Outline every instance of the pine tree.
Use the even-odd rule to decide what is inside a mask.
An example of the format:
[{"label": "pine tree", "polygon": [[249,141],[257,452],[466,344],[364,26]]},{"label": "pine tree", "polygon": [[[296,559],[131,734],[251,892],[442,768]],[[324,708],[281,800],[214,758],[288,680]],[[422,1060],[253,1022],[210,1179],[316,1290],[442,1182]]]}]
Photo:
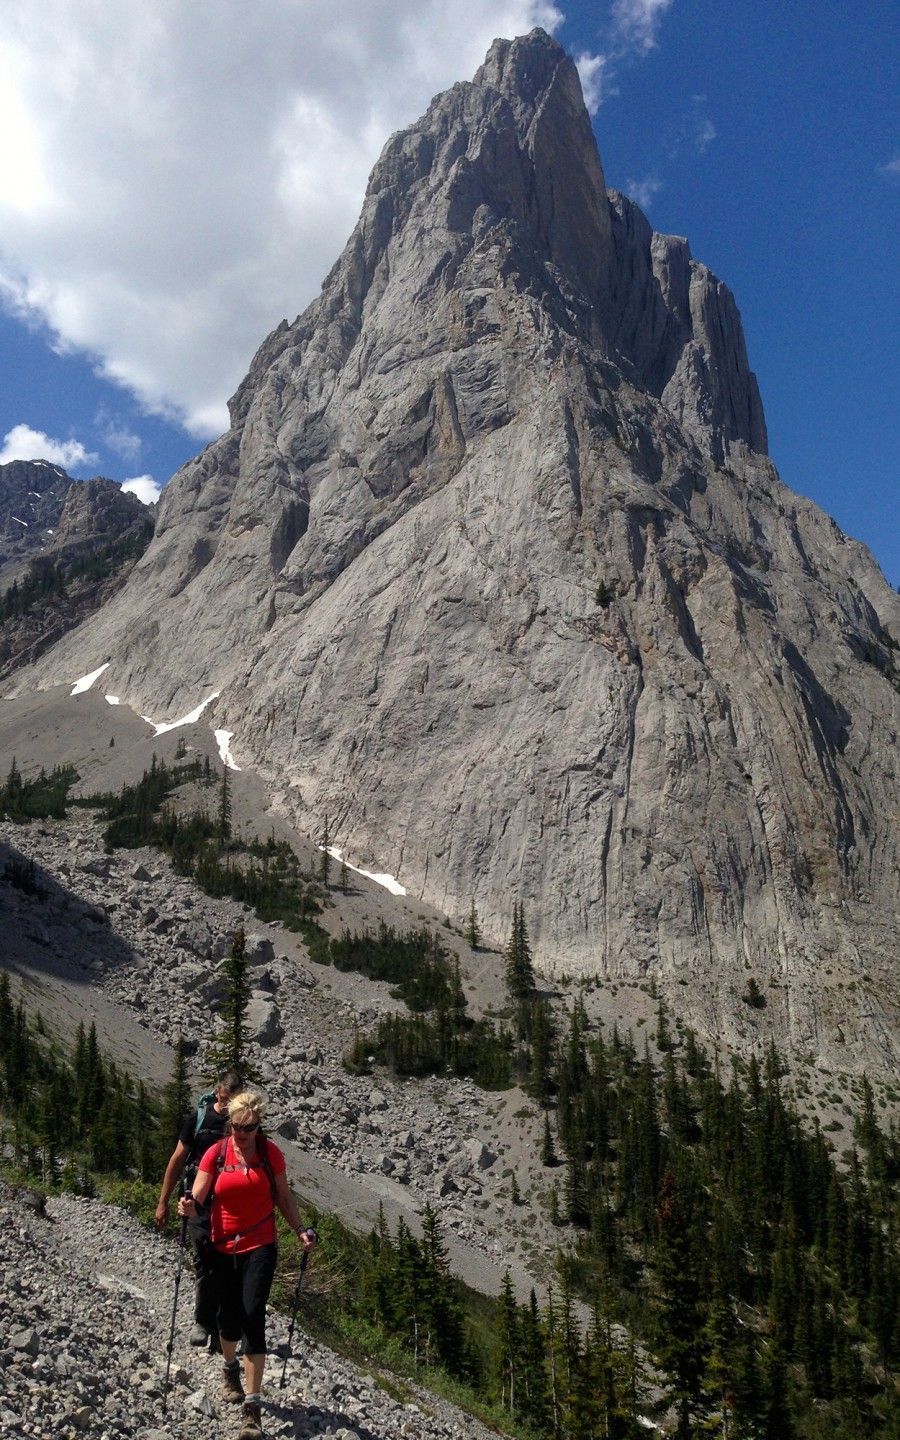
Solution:
[{"label": "pine tree", "polygon": [[552,1225],[558,1229],[562,1226],[563,1220],[560,1208],[558,1186],[554,1183],[551,1187],[549,1194],[549,1198],[548,1217]]},{"label": "pine tree", "polygon": [[553,1058],[554,1036],[551,1011],[546,1001],[542,1000],[530,1003],[530,1059],[525,1088],[530,1095],[544,1106],[549,1101],[552,1089],[551,1067]]},{"label": "pine tree", "polygon": [[232,837],[232,814],[230,785],[228,767],[223,765],[219,802],[217,826],[217,836],[220,848],[226,848]]},{"label": "pine tree", "polygon": [[220,1010],[220,1026],[210,1048],[208,1059],[210,1068],[222,1070],[232,1068],[248,1079],[255,1078],[245,1055],[246,1039],[246,1013],[250,997],[250,988],[246,955],[246,939],[244,929],[240,927],[234,933],[229,957],[224,967],[226,991]]},{"label": "pine tree", "polygon": [[545,1112],[544,1121],[544,1129],[541,1156],[541,1164],[546,1167],[554,1167],[558,1164],[558,1160],[553,1141],[548,1113]]},{"label": "pine tree", "polygon": [[517,1002],[529,999],[533,993],[535,984],[523,904],[514,901],[512,927],[505,958],[505,977],[507,990],[511,998]]},{"label": "pine tree", "polygon": [[658,1050],[663,1054],[672,1048],[672,1041],[668,1013],[664,1002],[660,999],[657,1007],[656,1028],[656,1042]]},{"label": "pine tree", "polygon": [[709,1409],[702,1382],[707,1355],[706,1324],[698,1265],[688,1217],[674,1175],[668,1171],[663,1180],[660,1203],[657,1211],[658,1233],[655,1269],[657,1292],[655,1324],[655,1350],[660,1365],[667,1377],[666,1392],[677,1418],[675,1434],[679,1440],[688,1440],[694,1433],[694,1425]]},{"label": "pine tree", "polygon": [[548,1287],[543,1327],[546,1338],[548,1381],[549,1426],[552,1437],[560,1437],[562,1433],[563,1397],[560,1335],[557,1311],[554,1302],[554,1291],[551,1283]]},{"label": "pine tree", "polygon": [[788,1399],[788,1373],[783,1354],[778,1346],[773,1343],[765,1355],[764,1382],[765,1390],[763,1430],[764,1440],[793,1440],[796,1433]]},{"label": "pine tree", "polygon": [[499,1327],[500,1359],[501,1403],[512,1415],[519,1414],[517,1388],[520,1353],[520,1344],[518,1312],[512,1287],[510,1271],[504,1273],[501,1286]]},{"label": "pine tree", "polygon": [[464,1339],[462,1319],[450,1277],[446,1246],[443,1241],[438,1216],[429,1203],[422,1212],[422,1231],[421,1248],[422,1266],[421,1295],[423,1318],[423,1357],[426,1365],[440,1361],[451,1373],[459,1374],[463,1366]]},{"label": "pine tree", "polygon": [[519,1309],[519,1345],[521,1357],[521,1382],[519,1388],[521,1413],[530,1426],[540,1433],[546,1433],[551,1413],[550,1385],[547,1370],[548,1346],[538,1307],[535,1291],[531,1289],[528,1305]]},{"label": "pine tree", "polygon": [[187,1061],[183,1035],[179,1032],[176,1039],[172,1075],[163,1092],[158,1131],[157,1167],[163,1170],[177,1141],[182,1126],[191,1106],[191,1097],[188,1078]]},{"label": "pine tree", "polygon": [[471,903],[470,911],[465,933],[466,942],[472,950],[479,950],[481,946],[481,937],[477,914],[474,899]]},{"label": "pine tree", "polygon": [[323,832],[320,844],[319,871],[319,879],[321,884],[327,888],[330,882],[331,865],[329,823],[327,815],[324,821]]},{"label": "pine tree", "polygon": [[349,887],[349,872],[348,867],[344,858],[342,858],[339,875],[339,887],[342,894],[347,895]]}]

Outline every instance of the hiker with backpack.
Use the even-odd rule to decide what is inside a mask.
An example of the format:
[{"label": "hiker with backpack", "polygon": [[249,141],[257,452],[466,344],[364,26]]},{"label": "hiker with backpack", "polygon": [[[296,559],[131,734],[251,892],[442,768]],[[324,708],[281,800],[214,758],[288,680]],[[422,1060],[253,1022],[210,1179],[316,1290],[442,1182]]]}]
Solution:
[{"label": "hiker with backpack", "polygon": [[[195,1112],[186,1118],[179,1135],[179,1139],[167,1165],[155,1214],[155,1223],[162,1229],[166,1224],[171,1196],[183,1176],[183,1189],[189,1190],[195,1179],[198,1163],[207,1150],[224,1136],[228,1117],[227,1109],[229,1100],[242,1089],[242,1080],[237,1071],[230,1069],[220,1074],[213,1089],[200,1096]],[[209,1209],[200,1205],[189,1219],[187,1232],[193,1256],[196,1281],[195,1304],[195,1323],[190,1336],[191,1346],[218,1348],[217,1301],[212,1272],[213,1264]]]},{"label": "hiker with backpack", "polygon": [[[245,1090],[228,1101],[228,1132],[201,1157],[191,1191],[179,1201],[179,1214],[190,1219],[199,1207],[210,1201],[214,1284],[218,1302],[218,1327],[223,1360],[223,1399],[243,1404],[240,1440],[258,1440],[261,1435],[261,1388],[266,1358],[265,1317],[277,1259],[275,1213],[278,1209],[307,1252],[316,1244],[315,1230],[305,1228],[287,1183],[284,1153],[261,1130],[265,1104],[261,1094]],[[237,1347],[242,1338],[244,1345],[244,1387],[241,1381]]]}]

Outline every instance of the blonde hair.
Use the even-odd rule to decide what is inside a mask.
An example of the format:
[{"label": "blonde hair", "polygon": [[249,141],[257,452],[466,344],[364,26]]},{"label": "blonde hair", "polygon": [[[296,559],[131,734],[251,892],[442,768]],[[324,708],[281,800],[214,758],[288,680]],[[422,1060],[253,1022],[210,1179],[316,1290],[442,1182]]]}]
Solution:
[{"label": "blonde hair", "polygon": [[231,1098],[228,1103],[227,1109],[229,1121],[234,1122],[241,1122],[244,1116],[250,1116],[253,1120],[261,1124],[265,1114],[266,1106],[265,1096],[259,1092],[251,1090],[242,1090]]}]

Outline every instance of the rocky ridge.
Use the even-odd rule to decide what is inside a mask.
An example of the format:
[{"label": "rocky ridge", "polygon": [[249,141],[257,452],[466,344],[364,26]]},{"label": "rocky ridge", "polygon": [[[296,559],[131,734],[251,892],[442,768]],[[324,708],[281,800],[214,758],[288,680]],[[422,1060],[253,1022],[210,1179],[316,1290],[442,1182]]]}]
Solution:
[{"label": "rocky ridge", "polygon": [[52,542],[69,490],[75,482],[59,467],[39,461],[15,461],[0,465],[0,589],[4,589],[23,573],[30,558],[39,553]]},{"label": "rocky ridge", "polygon": [[124,492],[117,482],[101,477],[86,481],[75,481],[62,469],[43,460],[15,461],[0,465],[0,590],[4,590],[16,579],[21,579],[30,560],[43,556],[62,563],[84,557],[146,523],[151,512],[135,495]]},{"label": "rocky ridge", "polygon": [[[20,601],[11,614],[0,617],[0,678],[31,661],[101,607],[124,583],[134,563],[152,535],[153,522],[151,510],[113,481],[102,477],[78,483],[57,467],[44,461],[14,462],[0,466],[0,600],[14,582],[20,589]],[[63,584],[41,585],[57,575]],[[37,592],[28,599],[29,583]]]},{"label": "rocky ridge", "polygon": [[78,677],[110,658],[108,684],[137,710],[183,714],[216,690],[215,723],[233,730],[237,762],[257,765],[283,810],[314,835],[329,816],[332,836],[354,859],[391,874],[443,911],[463,917],[474,898],[487,936],[503,941],[513,896],[526,898],[537,960],[548,970],[653,978],[708,998],[707,1034],[728,1029],[733,996],[749,974],[772,975],[783,993],[790,1043],[822,1053],[831,1042],[818,984],[832,970],[864,993],[855,1045],[859,1062],[888,1067],[898,1060],[897,1001],[871,980],[897,953],[899,602],[870,557],[813,505],[787,492],[767,455],[764,419],[733,297],[677,237],[657,236],[633,204],[607,190],[573,63],[543,31],[496,44],[475,79],[437,97],[422,120],[390,140],[373,172],[359,223],[315,303],[264,341],[232,403],[230,431],[181,471],[164,493],[155,539],[121,593],[17,682],[20,690]]}]

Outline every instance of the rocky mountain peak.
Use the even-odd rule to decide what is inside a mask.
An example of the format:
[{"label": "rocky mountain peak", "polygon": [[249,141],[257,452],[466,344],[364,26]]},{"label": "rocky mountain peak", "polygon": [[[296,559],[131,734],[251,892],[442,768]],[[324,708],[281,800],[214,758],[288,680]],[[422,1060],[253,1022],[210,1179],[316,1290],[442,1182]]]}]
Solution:
[{"label": "rocky mountain peak", "polygon": [[108,543],[120,537],[130,529],[144,527],[148,522],[151,511],[133,494],[125,491],[114,481],[104,477],[97,477],[90,480],[71,484],[59,518],[54,549],[72,555],[75,551],[86,552],[93,546]]},{"label": "rocky mountain peak", "polygon": [[51,540],[50,532],[55,531],[67,493],[75,482],[61,468],[44,461],[25,461],[17,460],[0,465],[0,589],[5,588],[26,565],[31,555],[38,553]]},{"label": "rocky mountain peak", "polygon": [[[868,553],[782,484],[766,454],[765,420],[733,296],[678,237],[657,235],[634,203],[607,189],[574,65],[547,35],[496,43],[475,79],[438,95],[421,119],[389,140],[373,172],[358,224],[314,303],[264,341],[231,405],[231,429],[176,476],[163,495],[156,534],[122,591],[19,681],[22,688],[80,677],[109,659],[107,684],[141,713],[184,715],[215,690],[217,724],[232,729],[238,763],[258,765],[279,804],[310,835],[328,818],[333,841],[451,915],[466,916],[474,899],[485,936],[503,942],[514,897],[527,901],[538,963],[572,973],[655,974],[707,1030],[728,1033],[746,970],[769,987],[771,1024],[802,1045],[855,1044],[882,1065],[897,1053],[896,1001],[879,979],[896,942],[898,835],[889,818],[900,789],[896,751],[899,605]],[[837,971],[866,995],[853,1015],[814,978]]]}]

